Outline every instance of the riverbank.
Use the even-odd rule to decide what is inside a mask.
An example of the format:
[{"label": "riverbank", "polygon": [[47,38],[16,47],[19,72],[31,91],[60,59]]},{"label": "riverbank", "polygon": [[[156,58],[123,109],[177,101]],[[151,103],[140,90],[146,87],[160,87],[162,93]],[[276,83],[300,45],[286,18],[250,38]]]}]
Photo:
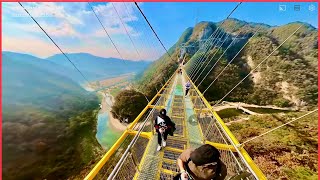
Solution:
[{"label": "riverbank", "polygon": [[109,111],[108,113],[109,117],[109,121],[108,123],[110,128],[111,128],[116,131],[121,132],[125,131],[127,128],[127,126],[121,123],[120,122],[118,119],[114,118],[113,117],[111,112]]},{"label": "riverbank", "polygon": [[111,111],[111,107],[114,101],[114,98],[109,93],[105,92],[106,93],[100,92],[101,96],[102,96],[101,103],[101,108],[99,112],[97,125],[97,132],[96,137],[98,141],[103,148],[107,150],[108,149],[112,146],[121,135],[122,133],[127,127],[123,124],[117,119],[113,118]]}]

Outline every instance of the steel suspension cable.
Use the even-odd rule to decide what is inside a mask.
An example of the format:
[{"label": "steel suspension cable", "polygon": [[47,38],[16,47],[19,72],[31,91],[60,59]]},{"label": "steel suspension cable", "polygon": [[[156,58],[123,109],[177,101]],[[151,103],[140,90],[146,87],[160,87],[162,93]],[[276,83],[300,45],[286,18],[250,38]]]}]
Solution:
[{"label": "steel suspension cable", "polygon": [[[192,57],[191,56],[187,63],[184,64],[186,70],[189,75],[190,75],[193,70],[194,67],[190,67],[191,65],[190,66],[191,59],[192,61],[196,61],[200,58],[198,57],[196,60],[192,60],[192,59],[194,55],[198,53],[198,51],[199,51],[204,48],[207,48],[208,45],[207,40],[202,44],[204,45],[200,46],[201,40],[197,39],[199,40],[197,40],[193,43],[197,43],[198,41],[199,45],[199,48],[194,54]],[[212,35],[212,33],[208,39],[212,40],[210,39]],[[218,30],[216,29],[214,33]],[[195,62],[191,63],[194,64],[195,64]]]},{"label": "steel suspension cable", "polygon": [[[233,40],[224,51],[220,56],[218,59],[210,69],[201,81],[197,86],[198,88],[199,86],[210,73],[215,67],[223,56],[227,51],[233,44],[241,33],[243,32],[241,31],[240,31]],[[210,64],[208,63],[206,67],[204,67],[202,71],[199,75],[198,77],[195,81],[195,84],[196,82],[203,72],[204,72],[205,68]]]},{"label": "steel suspension cable", "polygon": [[[198,62],[202,62],[203,60],[204,59],[205,59],[204,63],[203,63],[199,63],[197,65],[194,69],[195,69],[193,73],[192,73],[190,77],[192,80],[197,73],[198,73],[199,69],[200,68],[205,64],[206,59],[207,60],[206,56],[207,58],[210,53],[211,55],[211,52],[208,52],[213,48],[211,47],[215,47],[218,43],[225,33],[222,33],[221,38],[220,35],[220,33],[223,31],[219,31],[218,35],[216,36],[218,37],[212,37],[215,39],[211,45],[211,46],[209,45],[208,49],[206,51],[203,55],[200,61]],[[201,67],[200,66],[200,64],[201,64]]]},{"label": "steel suspension cable", "polygon": [[[201,55],[197,59],[196,61],[192,64],[197,65],[192,67],[192,72],[190,73],[190,77],[193,76],[193,75],[195,71],[199,65],[198,61],[199,62],[200,62],[199,59],[204,57],[205,55],[206,57],[206,53],[209,52],[210,49],[217,44],[219,40],[218,40],[220,37],[220,33],[223,31],[219,30],[220,28],[221,27],[217,27],[216,31],[215,31],[216,33],[218,29],[219,31],[217,32],[220,32],[216,35],[211,34],[211,35],[205,42],[206,46],[205,47],[205,53]],[[198,49],[198,50],[195,54],[199,51],[202,49]],[[221,38],[223,36],[222,34]],[[211,40],[211,41],[210,43],[209,41]],[[209,42],[209,43],[206,42],[208,41]]]},{"label": "steel suspension cable", "polygon": [[[240,53],[251,40],[258,32],[260,30],[261,26],[260,26],[256,32],[255,31],[254,35],[249,38],[249,39],[242,47],[238,52],[228,63],[224,68],[216,77],[209,86],[211,86],[220,76],[225,70],[233,61]],[[201,81],[198,86],[196,87],[199,87],[201,83]]]},{"label": "steel suspension cable", "polygon": [[[213,46],[215,46],[217,40],[220,36],[220,33],[223,32],[219,30],[219,27],[217,27],[214,33],[210,35],[210,37],[205,41],[204,52],[204,53],[199,56],[196,60],[192,60],[195,61],[192,63],[193,65],[190,72],[190,77],[192,77],[195,71],[199,65],[201,61],[206,54],[210,49]],[[202,48],[199,48],[195,54],[193,55],[196,55],[200,50],[201,52]],[[191,59],[187,62],[190,62],[191,64]]]},{"label": "steel suspension cable", "polygon": [[[234,11],[243,3],[241,2],[239,2],[234,9],[230,12],[226,18],[227,19],[231,16]],[[225,21],[225,19],[220,26],[221,28],[221,26]],[[208,39],[207,38],[207,40],[208,40]],[[205,43],[206,43],[206,42],[205,41]]]},{"label": "steel suspension cable", "polygon": [[[238,3],[234,9],[230,12],[226,18],[226,19],[230,19],[229,18],[233,13],[242,3],[241,1],[240,3]],[[220,27],[222,27],[223,23],[224,25],[225,19],[222,23],[221,25],[220,23]],[[208,39],[207,38],[207,40],[208,40]]]},{"label": "steel suspension cable", "polygon": [[[218,104],[226,97],[240,84],[249,76],[264,62],[277,50],[291,37],[303,26],[301,25],[291,34],[276,48],[263,60],[252,70],[237,84],[222,98],[213,106],[216,106]],[[203,92],[203,96],[205,93],[210,87],[209,87]]]},{"label": "steel suspension cable", "polygon": [[[209,60],[205,67],[204,67],[199,75],[194,77],[194,78],[197,77],[195,81],[193,82],[195,83],[204,71],[205,69],[210,63],[214,58],[217,53],[218,53],[220,48],[222,47],[225,42],[229,37],[231,34],[232,33],[228,33],[226,37],[225,37],[223,41],[216,51],[213,57],[210,59]],[[219,61],[220,59],[229,48],[239,35],[241,33],[239,32],[235,38],[228,46],[224,52],[218,59],[215,63],[212,68],[213,69]],[[210,56],[207,56],[207,60],[208,58]],[[198,71],[201,69],[200,67]],[[234,28],[233,31],[235,28],[234,26]],[[232,30],[231,32],[233,32]]]},{"label": "steel suspension cable", "polygon": [[81,75],[85,80],[89,85],[90,83],[89,81],[84,75],[77,67],[70,59],[62,50],[57,44],[44,29],[37,21],[21,3],[22,2],[18,2],[19,4],[31,18],[38,26],[45,34],[51,41],[59,50],[65,57],[73,66]]},{"label": "steel suspension cable", "polygon": [[153,32],[160,43],[165,50],[167,54],[171,59],[172,60],[174,60],[170,54],[169,53],[165,46],[163,44],[159,37],[155,31],[145,15],[137,3],[138,2],[134,2],[136,6],[140,12],[143,16],[146,21]]},{"label": "steel suspension cable", "polygon": [[142,61],[141,56],[135,44],[132,39],[132,38],[127,29],[121,17],[120,16],[120,15],[117,10],[113,3],[114,2],[110,2],[112,5],[117,15],[120,20],[120,21],[124,28],[126,32],[126,33],[130,40],[136,52],[137,52],[138,58],[140,58],[140,61],[141,59]]},{"label": "steel suspension cable", "polygon": [[[125,2],[122,2],[122,3],[125,8],[126,13],[131,22],[134,22],[134,21],[129,12],[129,9]],[[146,38],[140,38],[142,39],[141,43],[142,41],[142,48],[150,46],[151,47],[148,40],[145,39],[148,37],[149,36],[143,36],[146,37]],[[132,25],[133,29],[137,29],[136,30],[138,29],[137,26],[134,25],[136,24],[134,23]],[[152,51],[148,52],[150,51],[146,51],[146,54],[149,54],[147,55],[151,54],[151,55],[153,54]],[[142,30],[138,31],[144,33],[144,31]],[[136,27],[137,28],[133,28],[135,27]]]},{"label": "steel suspension cable", "polygon": [[102,27],[107,35],[112,44],[116,50],[118,54],[125,64],[125,61],[122,55],[112,39],[110,35],[106,29],[102,22],[93,8],[90,2],[87,2],[90,8],[99,22]]},{"label": "steel suspension cable", "polygon": [[[154,53],[150,53],[156,56],[153,57],[159,56],[157,55],[160,54],[153,41],[151,40],[153,39],[148,38],[148,40],[144,39],[145,41],[144,45],[149,45],[151,47],[156,47],[154,48],[153,49]],[[132,85],[131,87],[135,90],[143,94],[145,98],[148,102],[150,102],[147,96],[141,91],[137,88]],[[127,15],[128,15],[128,17],[130,16],[129,13],[129,9],[126,3],[124,2],[122,2],[125,7]],[[143,26],[145,30],[148,31],[147,24],[146,26],[146,21],[143,21],[141,26]],[[158,91],[157,86],[156,88],[155,86],[156,94]],[[147,37],[151,37],[146,34],[145,36]],[[131,17],[130,17],[131,21],[133,21]],[[141,31],[144,32],[145,32],[145,31]]]},{"label": "steel suspension cable", "polygon": [[[148,50],[146,50],[147,53],[152,55],[152,57],[156,57],[161,54],[161,52],[159,53],[158,49],[157,49],[152,40],[153,34],[147,34],[152,32],[148,31],[148,28],[145,21],[139,21],[138,27],[142,27],[140,32],[142,32],[146,38],[143,38],[144,43],[143,43],[146,48],[151,47],[150,54]],[[134,7],[130,4],[126,5],[128,4],[124,2],[121,2],[124,4],[128,17],[130,16],[129,14],[129,9],[133,8],[132,9],[132,10],[136,9],[134,5]],[[133,21],[134,20],[130,17],[131,21]],[[127,7],[129,6],[130,8]],[[136,25],[135,27],[137,27]],[[154,48],[151,48],[152,47]]]}]

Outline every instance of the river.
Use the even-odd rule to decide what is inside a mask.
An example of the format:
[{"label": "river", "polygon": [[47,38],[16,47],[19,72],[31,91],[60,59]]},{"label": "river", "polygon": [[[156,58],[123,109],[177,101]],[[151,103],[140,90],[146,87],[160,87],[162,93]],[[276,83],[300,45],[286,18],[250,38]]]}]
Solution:
[{"label": "river", "polygon": [[108,114],[110,114],[107,112],[103,112],[98,114],[97,128],[97,132],[96,137],[98,141],[105,150],[109,149],[117,140],[121,135],[121,132],[117,131],[115,131],[110,127],[109,120],[110,119]]}]

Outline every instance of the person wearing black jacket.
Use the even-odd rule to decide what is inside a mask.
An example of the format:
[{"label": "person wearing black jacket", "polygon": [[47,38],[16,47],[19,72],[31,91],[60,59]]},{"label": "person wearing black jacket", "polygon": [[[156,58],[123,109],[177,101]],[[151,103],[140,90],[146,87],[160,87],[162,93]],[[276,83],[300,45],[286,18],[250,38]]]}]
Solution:
[{"label": "person wearing black jacket", "polygon": [[165,147],[166,146],[166,142],[168,134],[169,134],[172,136],[173,136],[173,132],[175,129],[175,125],[171,120],[166,114],[166,110],[161,108],[159,116],[158,115],[155,119],[154,126],[158,135],[158,144],[157,151],[160,151],[161,149],[161,147]]},{"label": "person wearing black jacket", "polygon": [[181,172],[175,176],[172,180],[182,180],[186,179],[201,180],[224,180],[227,175],[227,167],[220,158],[220,153],[218,149],[211,145],[205,144],[195,149],[191,148],[184,150],[177,160],[177,164]]}]

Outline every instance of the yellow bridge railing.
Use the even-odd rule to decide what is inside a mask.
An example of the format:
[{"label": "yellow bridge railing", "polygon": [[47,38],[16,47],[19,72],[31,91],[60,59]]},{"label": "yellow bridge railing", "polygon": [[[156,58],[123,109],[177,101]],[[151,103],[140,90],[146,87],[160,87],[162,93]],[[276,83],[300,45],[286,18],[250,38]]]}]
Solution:
[{"label": "yellow bridge railing", "polygon": [[256,179],[267,179],[262,172],[253,161],[246,151],[242,145],[241,147],[238,141],[216,112],[214,110],[210,104],[204,97],[203,95],[187,75],[188,79],[192,85],[192,86],[201,100],[204,105],[205,103],[205,108],[210,110],[214,118],[221,127],[221,128],[227,136],[230,141],[232,144],[232,146],[227,148],[223,145],[207,141],[206,140],[206,144],[210,144],[218,148],[219,149],[225,149],[225,150],[229,148],[234,152],[238,152],[241,157],[242,159],[243,157],[243,161],[247,166],[253,173]]},{"label": "yellow bridge railing", "polygon": [[[176,165],[175,159],[187,148],[192,147],[196,147],[202,144],[210,144],[218,148],[221,154],[221,158],[227,166],[228,172],[228,178],[234,178],[238,176],[243,172],[247,172],[250,174],[245,179],[266,179],[263,173],[256,165],[243,147],[239,145],[238,141],[194,84],[191,80],[192,87],[188,98],[184,98],[181,92],[183,85],[183,81],[190,80],[188,76],[183,76],[175,72],[132,123],[128,127],[121,136],[85,178],[86,180],[97,179],[137,179],[141,180],[164,179],[171,179],[179,170]],[[156,152],[157,138],[154,133],[153,122],[160,108],[167,108],[170,116],[176,124],[176,130],[174,136],[168,137],[167,144],[163,151]],[[190,114],[194,117],[195,122],[189,122]]]},{"label": "yellow bridge railing", "polygon": [[[140,122],[144,115],[147,114],[148,110],[160,107],[152,104],[154,104],[154,103],[157,99],[161,101],[162,97],[161,94],[164,94],[167,90],[165,89],[169,84],[175,73],[170,77],[170,78],[157,93],[153,98],[137,117],[135,119],[127,128],[120,137],[115,143],[95,166],[85,178],[85,180],[90,180],[95,178],[100,170],[106,165],[106,162],[112,158],[112,154],[114,156],[119,149],[122,148],[124,142],[128,137],[134,133],[134,128],[137,123]],[[111,164],[108,166],[112,166]]]}]

